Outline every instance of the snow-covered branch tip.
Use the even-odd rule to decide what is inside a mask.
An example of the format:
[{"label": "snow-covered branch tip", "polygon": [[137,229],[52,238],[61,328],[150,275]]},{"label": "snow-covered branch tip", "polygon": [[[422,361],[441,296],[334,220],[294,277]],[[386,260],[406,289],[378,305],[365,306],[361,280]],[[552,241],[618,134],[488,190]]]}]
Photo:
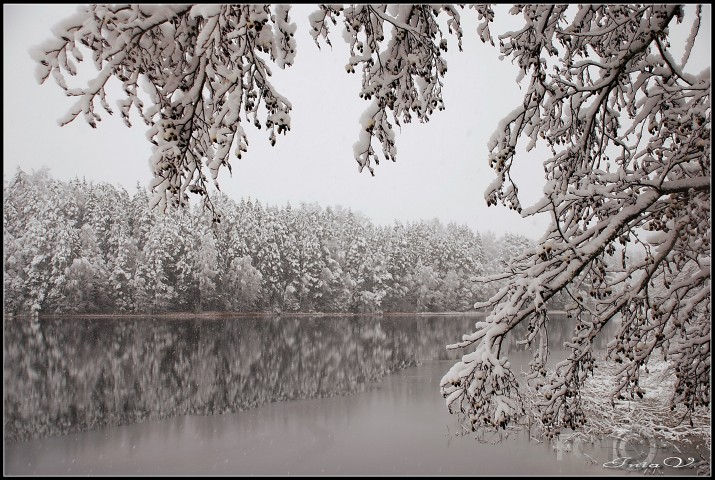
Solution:
[{"label": "snow-covered branch tip", "polygon": [[[523,16],[524,27],[496,36],[501,54],[519,67],[518,80],[528,82],[523,100],[498,125],[488,144],[488,161],[497,176],[484,194],[488,205],[504,204],[526,216],[547,211],[553,222],[539,243],[512,257],[505,269],[510,279],[479,304],[492,312],[459,346],[475,345],[477,355],[468,354],[443,382],[443,392],[451,405],[492,427],[516,420],[521,414],[519,386],[513,382],[502,346],[522,322],[530,326],[527,343],[540,342],[532,370],[540,375],[548,352],[548,304],[558,298],[569,300],[571,313],[578,321],[568,360],[539,386],[541,419],[554,428],[579,425],[579,391],[592,366],[591,342],[613,322],[620,329],[608,353],[623,364],[614,396],[639,395],[638,370],[656,349],[662,351],[677,373],[672,402],[683,402],[690,411],[710,403],[710,211],[711,145],[710,69],[691,73],[690,53],[699,38],[701,10],[675,5],[515,5],[509,13]],[[191,191],[207,198],[209,175],[216,187],[219,170],[230,167],[230,152],[240,158],[249,148],[243,121],[268,130],[271,143],[290,130],[292,104],[271,85],[271,62],[282,68],[293,63],[295,53],[294,26],[290,21],[288,7],[263,5],[87,6],[55,28],[55,37],[33,53],[41,83],[51,76],[67,94],[78,99],[61,123],[83,116],[92,126],[100,120],[95,103],[110,112],[105,89],[111,78],[121,81],[126,96],[117,106],[128,126],[132,109],[148,126],[147,138],[152,142],[153,206],[185,205]],[[441,92],[448,67],[441,53],[449,47],[443,26],[462,46],[462,7],[413,5],[323,6],[309,18],[313,40],[330,44],[330,26],[342,25],[350,51],[346,72],[362,69],[361,97],[368,101],[353,154],[361,171],[380,162],[372,139],[382,144],[382,158],[396,160],[395,128],[416,119],[426,123],[434,112],[445,108]],[[522,207],[513,168],[524,138],[528,150],[543,141],[552,154],[544,163],[544,197],[532,207]],[[669,43],[669,27],[676,21],[692,23],[681,62],[676,61]],[[69,84],[88,49],[98,74],[81,88]],[[495,13],[489,6],[476,6],[479,39],[493,43],[490,28]],[[428,279],[428,267],[419,272]]]},{"label": "snow-covered branch tip", "polygon": [[[382,154],[385,159],[395,161],[397,157],[394,128],[410,122],[415,118],[421,122],[428,122],[432,113],[445,109],[442,93],[443,80],[447,72],[447,64],[441,54],[448,50],[448,42],[440,26],[439,17],[444,13],[448,32],[456,37],[458,47],[461,52],[463,32],[459,10],[463,7],[452,5],[355,5],[340,7],[324,5],[311,15],[311,33],[317,44],[322,39],[330,46],[329,23],[336,25],[342,15],[343,37],[350,47],[350,57],[345,67],[347,73],[355,73],[357,67],[362,69],[362,87],[359,96],[370,103],[360,121],[359,137],[353,148],[360,172],[366,167],[374,176],[373,164],[379,164],[380,158],[372,144],[374,138],[382,145]],[[487,6],[478,6],[481,41],[491,41],[488,25],[493,19],[493,11]]]},{"label": "snow-covered branch tip", "polygon": [[[154,194],[152,204],[164,209],[169,205],[186,205],[189,193],[200,194],[211,208],[207,187],[210,179],[218,189],[218,173],[223,167],[231,171],[231,152],[239,159],[247,152],[249,141],[241,122],[249,122],[259,129],[266,127],[272,145],[291,128],[291,103],[272,86],[269,60],[282,69],[293,64],[296,52],[295,25],[290,19],[290,7],[283,5],[97,5],[80,7],[77,13],[59,23],[53,30],[55,38],[31,50],[37,65],[37,79],[42,83],[51,75],[67,95],[78,98],[60,122],[62,126],[81,116],[94,128],[102,118],[96,110],[97,101],[108,114],[113,112],[107,100],[107,84],[115,79],[121,83],[125,96],[116,103],[126,125],[130,127],[132,110],[149,126],[147,137],[154,147],[150,162],[154,178],[150,186]],[[447,67],[441,54],[448,46],[436,17],[444,12],[448,32],[456,36],[461,50],[462,31],[458,6],[354,5],[348,7],[324,5],[309,17],[313,38],[330,44],[328,24],[337,25],[337,16],[344,16],[344,39],[349,43],[351,54],[346,70],[352,72],[362,64],[364,80],[359,96],[377,105],[369,107],[369,119],[363,119],[354,152],[361,170],[379,161],[371,139],[378,138],[386,159],[397,159],[393,126],[410,122],[413,115],[425,123],[434,111],[444,109],[441,90]],[[98,72],[83,86],[73,86],[69,80],[78,74],[77,63],[83,62],[88,51]],[[477,8],[480,21],[479,34],[483,41],[491,41],[488,25],[494,14],[487,5]]]},{"label": "snow-covered branch tip", "polygon": [[[512,14],[524,14],[524,27],[500,36],[500,50],[521,67],[520,77],[531,76],[523,102],[499,124],[489,143],[489,163],[498,175],[485,194],[488,205],[502,203],[526,216],[542,212],[552,214],[552,224],[537,246],[528,247],[505,267],[510,280],[487,301],[476,305],[492,313],[455,347],[476,346],[442,379],[442,392],[451,407],[456,401],[467,417],[500,400],[505,390],[498,381],[492,389],[483,388],[508,374],[500,371],[488,378],[473,372],[491,372],[490,366],[505,365],[506,357],[498,348],[522,322],[529,326],[523,342],[536,348],[527,378],[536,395],[536,415],[550,434],[583,426],[582,388],[595,367],[593,345],[609,324],[616,333],[606,352],[619,367],[615,372],[612,400],[644,397],[638,376],[654,352],[661,352],[676,373],[670,405],[686,405],[687,416],[710,405],[710,373],[711,121],[709,69],[696,75],[686,71],[689,50],[679,65],[669,51],[668,26],[687,19],[682,6],[514,6]],[[546,182],[543,199],[523,210],[512,173],[520,139],[528,138],[527,150],[543,140],[553,153],[544,163]],[[547,376],[549,301],[566,294],[568,314],[575,320],[574,336],[565,344],[571,353]],[[696,10],[686,48],[693,48],[699,29],[700,8]],[[494,416],[477,415],[478,425],[494,428]],[[498,274],[485,280],[496,281],[504,276]]]},{"label": "snow-covered branch tip", "polygon": [[[55,38],[33,49],[32,56],[38,63],[37,79],[42,83],[51,75],[67,95],[79,98],[60,123],[66,125],[81,114],[93,128],[101,118],[94,108],[97,99],[107,113],[113,113],[106,100],[106,86],[111,77],[121,82],[126,97],[118,101],[119,111],[126,125],[131,127],[130,114],[132,108],[148,126],[147,137],[154,147],[150,162],[154,178],[150,186],[154,194],[151,204],[164,209],[169,205],[187,205],[189,192],[203,196],[209,207],[208,190],[209,177],[218,189],[218,171],[224,167],[231,171],[230,156],[232,151],[239,160],[248,148],[248,138],[241,125],[242,119],[268,131],[270,143],[275,144],[278,135],[290,130],[292,105],[270,82],[269,60],[282,68],[292,65],[297,51],[294,36],[296,25],[290,21],[290,6],[246,5],[96,5],[81,7],[75,15],[59,23],[54,30]],[[75,62],[82,62],[87,48],[91,54],[98,74],[83,87],[73,87],[68,84],[69,77],[77,75]]]}]

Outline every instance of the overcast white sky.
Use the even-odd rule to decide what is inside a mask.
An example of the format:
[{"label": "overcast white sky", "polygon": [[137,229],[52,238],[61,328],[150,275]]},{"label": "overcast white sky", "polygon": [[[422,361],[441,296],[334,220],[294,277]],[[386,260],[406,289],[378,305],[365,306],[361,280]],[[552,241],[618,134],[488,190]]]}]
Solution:
[{"label": "overcast white sky", "polygon": [[[517,69],[507,61],[499,62],[497,48],[481,44],[476,35],[476,14],[470,10],[463,13],[464,51],[459,53],[454,39],[449,37],[448,70],[443,93],[447,110],[435,113],[429,123],[405,125],[397,136],[398,162],[383,162],[375,168],[376,176],[358,172],[351,148],[358,136],[358,120],[367,103],[358,97],[361,75],[344,73],[349,51],[342,40],[340,23],[332,32],[333,50],[325,46],[319,51],[308,32],[307,17],[316,7],[296,4],[292,11],[293,20],[298,24],[296,65],[284,71],[274,67],[274,85],[293,102],[291,131],[270,148],[266,133],[244,124],[249,136],[249,150],[242,160],[232,159],[233,176],[222,170],[218,178],[223,191],[234,198],[251,197],[267,204],[317,202],[323,206],[340,205],[361,211],[377,223],[438,218],[444,223],[454,221],[479,231],[514,232],[538,239],[548,224],[548,218],[523,218],[502,206],[487,208],[482,194],[495,175],[488,167],[486,144],[498,121],[521,102],[520,88],[515,81]],[[54,177],[67,180],[76,176],[124,187],[132,194],[138,181],[145,188],[151,177],[148,164],[150,149],[143,122],[135,121],[131,129],[125,127],[117,116],[104,115],[98,129],[92,129],[80,118],[68,126],[58,127],[57,120],[73,103],[50,78],[44,85],[37,84],[28,49],[51,35],[51,26],[77,9],[76,5],[4,5],[3,19],[4,71],[3,171],[5,180],[14,174],[18,166],[29,172],[47,165]],[[523,205],[528,206],[541,195],[546,149],[538,149],[518,162],[517,178]],[[710,7],[706,5],[707,19],[699,43],[707,47],[696,53],[710,66]],[[491,30],[494,35],[503,32],[498,27]]]}]

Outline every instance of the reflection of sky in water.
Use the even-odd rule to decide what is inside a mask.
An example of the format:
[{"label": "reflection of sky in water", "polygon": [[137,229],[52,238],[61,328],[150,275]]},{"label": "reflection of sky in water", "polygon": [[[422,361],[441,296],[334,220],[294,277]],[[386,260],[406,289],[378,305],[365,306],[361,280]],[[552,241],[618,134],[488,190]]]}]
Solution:
[{"label": "reflection of sky in water", "polygon": [[[5,321],[5,381],[6,433],[26,437],[89,429],[94,431],[6,444],[6,472],[21,474],[152,474],[282,474],[381,474],[479,474],[618,473],[590,466],[583,455],[556,455],[548,445],[529,443],[525,435],[516,433],[499,445],[477,444],[472,436],[454,436],[459,429],[455,416],[449,416],[439,393],[439,380],[458,354],[443,349],[471,328],[476,318],[438,316],[434,317],[362,318],[245,318],[229,320],[44,320],[38,323]],[[510,358],[517,373],[528,363],[531,354],[511,347]],[[571,333],[561,318],[552,327],[556,346]],[[603,463],[611,460],[609,447],[589,447],[589,454]],[[404,369],[376,383],[386,374],[423,361],[422,367]],[[265,405],[234,414],[186,415],[236,411],[259,405]],[[266,404],[280,399],[301,399],[288,402]],[[146,423],[101,428],[140,421]]]}]

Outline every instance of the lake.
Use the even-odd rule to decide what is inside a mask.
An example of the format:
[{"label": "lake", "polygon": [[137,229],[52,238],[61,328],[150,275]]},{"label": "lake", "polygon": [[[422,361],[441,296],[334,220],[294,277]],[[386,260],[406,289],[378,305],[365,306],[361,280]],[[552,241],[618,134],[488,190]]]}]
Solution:
[{"label": "lake", "polygon": [[[200,475],[221,474],[382,474],[405,475],[452,474],[482,475],[503,474],[622,474],[624,470],[602,466],[614,459],[615,446],[608,440],[569,453],[529,438],[528,431],[513,431],[502,439],[465,434],[456,417],[447,413],[438,382],[460,354],[443,348],[471,330],[478,316],[326,317],[255,317],[178,319],[154,318],[50,319],[6,318],[4,322],[5,473],[14,475],[53,474],[162,474]],[[510,360],[516,372],[528,363],[529,353],[511,347]],[[565,318],[558,318],[551,331],[558,338],[571,334]],[[689,473],[693,470],[668,468],[666,474]],[[657,452],[660,457],[685,454],[666,450]]]}]

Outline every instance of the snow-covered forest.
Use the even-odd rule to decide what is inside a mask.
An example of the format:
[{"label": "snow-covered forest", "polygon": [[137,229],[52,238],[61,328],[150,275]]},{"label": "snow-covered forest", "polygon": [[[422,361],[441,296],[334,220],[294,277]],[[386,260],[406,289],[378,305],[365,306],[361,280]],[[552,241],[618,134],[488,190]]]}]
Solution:
[{"label": "snow-covered forest", "polygon": [[[362,72],[361,98],[368,102],[352,152],[361,170],[372,172],[380,160],[396,160],[396,128],[414,121],[426,122],[445,108],[441,90],[448,69],[441,52],[460,46],[466,30],[495,47],[494,54],[518,67],[515,77],[522,91],[511,113],[496,121],[482,158],[496,174],[483,195],[488,206],[504,205],[525,218],[548,214],[552,222],[534,245],[519,245],[519,239],[490,240],[459,227],[427,223],[377,227],[349,212],[308,207],[278,209],[250,204],[233,205],[225,197],[208,195],[208,185],[218,185],[219,171],[231,171],[231,159],[248,155],[247,125],[266,130],[271,145],[291,128],[292,103],[267,78],[294,63],[297,39],[288,7],[266,5],[180,6],[93,5],[64,20],[33,53],[40,83],[52,77],[65,94],[78,100],[59,121],[64,125],[79,117],[96,128],[100,109],[112,114],[106,87],[113,78],[123,84],[117,109],[128,127],[134,114],[147,126],[146,139],[152,143],[150,198],[108,193],[90,201],[67,191],[53,200],[22,198],[65,186],[26,188],[13,181],[5,208],[6,292],[14,309],[53,312],[78,308],[87,298],[95,307],[129,311],[206,309],[316,311],[466,310],[475,300],[489,315],[449,348],[469,350],[440,381],[449,411],[459,414],[475,428],[504,429],[536,410],[544,427],[552,434],[584,427],[583,387],[597,365],[592,346],[610,325],[618,324],[607,350],[616,365],[611,401],[645,397],[640,375],[659,354],[676,373],[668,404],[685,406],[689,415],[710,404],[711,346],[711,66],[698,60],[696,46],[709,44],[709,9],[676,5],[514,5],[506,14],[519,20],[520,28],[498,26],[491,5],[477,5],[469,31],[461,25],[463,7],[407,5],[322,6],[309,16],[311,35],[318,45],[331,45],[340,30],[350,49],[346,73]],[[563,308],[577,320],[567,358],[547,373],[553,320],[549,312],[559,295],[568,299]],[[518,326],[528,330],[521,340],[535,351],[527,376],[535,403],[526,402],[503,346]],[[526,202],[515,172],[535,147],[545,148],[543,197],[535,203]],[[190,203],[189,193],[199,196],[208,210],[139,218],[147,204],[165,210]],[[88,49],[97,72],[86,84],[67,83],[85,57]],[[89,213],[105,202],[111,215]]]},{"label": "snow-covered forest", "polygon": [[497,239],[493,233],[480,234],[455,224],[442,225],[438,220],[380,226],[348,209],[308,205],[275,207],[248,200],[235,201],[219,194],[213,199],[223,220],[212,224],[210,213],[200,207],[163,213],[150,208],[146,189],[139,187],[133,194],[105,183],[96,184],[77,179],[67,183],[51,178],[45,169],[31,174],[20,171],[4,187],[4,283],[6,312],[75,313],[149,313],[187,311],[265,311],[326,312],[467,311],[477,299],[485,299],[496,287],[474,283],[473,276],[499,272],[511,258],[533,242],[523,236],[509,233]]}]

